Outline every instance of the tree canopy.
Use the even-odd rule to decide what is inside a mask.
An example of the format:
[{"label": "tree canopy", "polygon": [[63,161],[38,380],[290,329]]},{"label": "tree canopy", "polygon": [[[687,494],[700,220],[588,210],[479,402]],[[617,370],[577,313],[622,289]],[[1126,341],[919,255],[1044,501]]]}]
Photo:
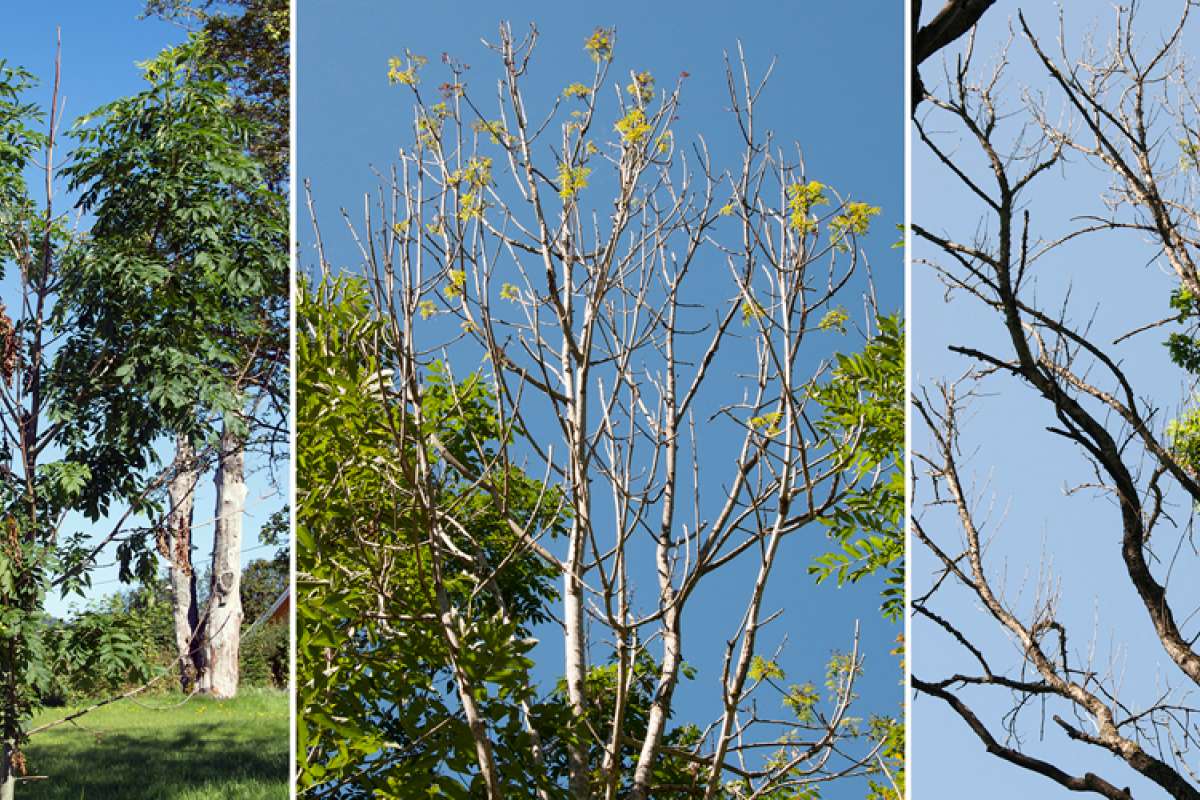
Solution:
[{"label": "tree canopy", "polygon": [[[403,796],[415,786],[457,797],[816,797],[825,783],[843,778],[884,799],[901,792],[903,736],[891,713],[854,715],[865,658],[855,629],[817,646],[827,654],[824,679],[801,680],[765,631],[780,615],[768,606],[788,572],[883,588],[886,613],[895,620],[902,587],[902,336],[900,322],[874,307],[861,242],[881,210],[812,178],[755,124],[759,93],[743,65],[728,64],[733,152],[684,147],[674,133],[684,79],[662,88],[646,70],[634,70],[607,102],[616,32],[599,27],[585,40],[578,75],[537,119],[523,85],[533,67],[537,29],[519,39],[504,25],[491,48],[499,63],[499,95],[485,106],[468,84],[466,65],[445,54],[440,78],[422,54],[406,51],[388,62],[388,80],[414,102],[412,135],[353,235],[363,260],[355,270],[335,271],[316,233],[317,269],[301,291],[298,339],[298,509],[300,786],[307,797]],[[742,611],[723,633],[694,616],[713,601]],[[817,562],[801,561],[790,544],[806,534],[833,547]],[[677,696],[710,692],[716,718],[701,721]]]}]

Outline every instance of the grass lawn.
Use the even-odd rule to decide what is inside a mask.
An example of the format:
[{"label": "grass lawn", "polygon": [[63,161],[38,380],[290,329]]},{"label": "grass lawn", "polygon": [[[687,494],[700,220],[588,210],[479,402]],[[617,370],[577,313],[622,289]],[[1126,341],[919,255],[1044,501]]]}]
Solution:
[{"label": "grass lawn", "polygon": [[[17,800],[281,800],[288,797],[288,695],[279,690],[245,689],[235,700],[219,702],[197,696],[180,706],[180,695],[157,696],[105,706],[77,720],[80,728],[68,724],[35,736],[25,748],[29,774],[49,776],[47,780],[24,781],[17,784]],[[70,709],[50,709],[38,717],[35,724],[62,718]],[[155,711],[145,706],[170,708]]]}]

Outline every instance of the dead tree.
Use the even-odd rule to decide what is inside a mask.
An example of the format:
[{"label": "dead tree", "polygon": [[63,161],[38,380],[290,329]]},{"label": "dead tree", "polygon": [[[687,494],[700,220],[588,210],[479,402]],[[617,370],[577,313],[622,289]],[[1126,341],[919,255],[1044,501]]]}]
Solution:
[{"label": "dead tree", "polygon": [[[967,363],[964,379],[917,387],[913,403],[919,437],[914,458],[923,471],[914,500],[913,532],[936,569],[914,579],[915,650],[947,641],[973,668],[946,675],[913,674],[916,694],[948,705],[991,754],[1071,790],[1126,800],[1133,796],[1116,764],[1124,765],[1172,798],[1198,798],[1194,692],[1200,681],[1200,654],[1195,650],[1194,593],[1185,576],[1198,565],[1190,542],[1200,493],[1194,435],[1196,370],[1186,357],[1196,334],[1196,249],[1200,244],[1194,160],[1198,110],[1183,42],[1195,33],[1186,2],[1177,24],[1148,50],[1136,34],[1137,6],[1117,10],[1114,44],[1072,54],[1063,20],[1055,50],[1021,16],[1015,41],[1046,80],[1013,103],[1003,76],[1013,52],[1003,49],[993,69],[976,69],[972,41],[952,73],[946,97],[931,97],[929,118],[916,122],[920,142],[974,200],[980,214],[969,230],[949,230],[935,219],[914,224],[917,280],[940,279],[950,300],[980,308],[978,325],[942,343]],[[1036,398],[1051,420],[1043,436],[1069,442],[1087,476],[1068,489],[1068,497],[1099,497],[1109,503],[1108,527],[1086,532],[1088,557],[1114,559],[1168,665],[1157,674],[1120,675],[1116,652],[1107,660],[1094,644],[1105,636],[1128,637],[1097,619],[1092,646],[1063,608],[1065,599],[1097,596],[1096,586],[1060,586],[1046,552],[1020,552],[1024,564],[1001,562],[988,547],[1005,534],[982,489],[972,484],[969,464],[986,468],[987,444],[977,453],[968,410],[985,393]],[[1146,258],[1174,278],[1176,314],[1148,325],[1117,283],[1101,288],[1099,309],[1082,315],[1066,289],[1058,300],[1038,280],[1088,279],[1071,248],[1098,238],[1115,240],[1133,234],[1144,243]],[[1078,168],[1075,161],[1102,171],[1110,185],[1100,198],[1079,191],[1076,206],[1061,213],[1036,202],[1038,188]],[[1027,734],[1045,728],[1045,734],[1092,746],[1117,762],[1102,775],[1039,755]],[[1181,397],[1165,397],[1130,342],[1165,329],[1172,331],[1158,374],[1177,374],[1190,389]],[[1002,730],[977,707],[983,694],[1003,699]],[[1019,591],[1010,575],[1035,575],[1032,593]],[[1124,327],[1122,332],[1101,332],[1102,321]],[[1031,438],[1028,451],[1039,452],[1048,442]],[[997,647],[997,631],[1015,648]],[[1064,481],[1079,471],[1065,464]]]}]

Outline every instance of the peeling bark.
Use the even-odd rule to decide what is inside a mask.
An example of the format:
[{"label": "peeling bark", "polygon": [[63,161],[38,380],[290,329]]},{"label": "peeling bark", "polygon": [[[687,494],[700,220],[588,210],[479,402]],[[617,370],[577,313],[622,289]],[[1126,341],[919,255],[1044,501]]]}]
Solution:
[{"label": "peeling bark", "polygon": [[222,432],[220,461],[215,480],[217,489],[216,512],[209,609],[205,630],[203,651],[207,666],[201,688],[218,698],[231,698],[237,694],[239,674],[239,642],[243,613],[240,595],[242,522],[245,508],[246,488],[244,478],[244,442],[226,425]]},{"label": "peeling bark", "polygon": [[174,461],[174,476],[167,486],[170,503],[166,535],[160,542],[160,550],[168,562],[177,662],[180,672],[180,687],[185,692],[189,692],[203,671],[203,660],[199,637],[200,625],[196,581],[191,558],[192,548],[192,526],[196,486],[199,476],[194,450],[185,436],[179,435],[177,439]]}]

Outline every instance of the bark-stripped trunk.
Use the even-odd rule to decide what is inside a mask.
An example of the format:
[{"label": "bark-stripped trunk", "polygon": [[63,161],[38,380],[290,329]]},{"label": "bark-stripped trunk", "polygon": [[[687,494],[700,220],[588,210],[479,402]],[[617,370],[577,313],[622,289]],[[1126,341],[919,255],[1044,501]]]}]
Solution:
[{"label": "bark-stripped trunk", "polygon": [[656,551],[656,569],[659,581],[659,601],[663,614],[663,659],[660,667],[658,687],[648,714],[646,732],[635,771],[630,800],[648,800],[651,795],[651,783],[667,721],[682,659],[681,646],[682,632],[678,600],[671,573],[671,550],[675,542],[673,536],[677,479],[679,433],[676,391],[674,330],[677,321],[673,306],[669,312],[669,332],[666,338],[667,356],[670,367],[666,373],[665,410],[664,429],[666,433],[662,515]]},{"label": "bark-stripped trunk", "polygon": [[205,677],[201,687],[215,697],[230,698],[236,696],[239,674],[239,640],[243,615],[240,594],[242,525],[246,494],[244,478],[244,443],[226,425],[222,431],[220,460],[215,480],[217,490],[211,590],[204,639]]},{"label": "bark-stripped trunk", "polygon": [[203,673],[203,662],[200,638],[196,580],[192,563],[192,526],[196,485],[200,476],[194,451],[186,436],[179,435],[177,439],[173,478],[168,485],[170,504],[164,555],[168,560],[177,662],[180,672],[180,684],[183,691],[188,692]]},{"label": "bark-stripped trunk", "polygon": [[[629,796],[633,800],[647,800],[651,797],[653,772],[658,763],[661,747],[682,662],[681,645],[682,631],[680,618],[677,609],[671,605],[664,615],[663,638],[663,660],[660,667],[658,689],[652,703],[647,721],[647,730],[639,754],[639,758],[634,775],[634,785]],[[671,595],[665,602],[673,602],[675,596]]]},{"label": "bark-stripped trunk", "polygon": [[[573,528],[568,558],[569,569],[564,573],[564,627],[565,673],[568,698],[575,720],[581,724],[586,714],[586,702],[585,683],[587,668],[583,589],[581,581],[583,548],[583,532]],[[589,797],[587,746],[572,741],[568,746],[569,776],[570,795],[578,800]]]},{"label": "bark-stripped trunk", "polygon": [[[575,373],[570,362],[570,347],[564,341],[563,372],[572,395],[569,426],[571,438],[571,483],[573,498],[573,516],[563,590],[565,677],[569,702],[575,719],[581,723],[587,715],[586,679],[588,668],[587,635],[585,624],[583,584],[585,547],[590,524],[591,501],[586,451],[587,409],[587,365],[583,365]],[[590,798],[591,766],[586,745],[573,741],[568,747],[569,789],[571,796],[579,800]],[[571,295],[566,292],[564,336],[570,337]],[[564,284],[570,286],[570,263],[564,266]]]}]

